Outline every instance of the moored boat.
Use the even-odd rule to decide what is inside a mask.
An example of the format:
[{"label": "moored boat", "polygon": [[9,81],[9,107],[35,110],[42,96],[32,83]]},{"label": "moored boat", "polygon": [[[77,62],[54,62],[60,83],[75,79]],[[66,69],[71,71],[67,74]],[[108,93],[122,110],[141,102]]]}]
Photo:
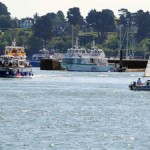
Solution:
[{"label": "moored boat", "polygon": [[60,63],[61,63],[62,68],[66,69],[64,70],[72,71],[95,72],[103,72],[114,71],[115,69],[115,64],[110,64],[109,65],[108,60],[105,56],[104,50],[96,48],[94,41],[93,40],[93,45],[89,52],[83,48],[81,48],[78,46],[78,42],[76,40],[76,45],[72,48],[68,49],[66,55],[65,53],[64,57]]},{"label": "moored boat", "polygon": [[55,50],[52,50],[50,51],[45,48],[44,48],[40,50],[39,51],[39,52],[35,54],[33,54],[31,59],[30,62],[31,66],[34,67],[40,67],[41,61],[43,59],[52,59],[56,60],[54,59],[61,60],[63,56],[63,55],[59,53],[56,53]]},{"label": "moored boat", "polygon": [[42,59],[50,58],[51,56],[49,52],[50,51],[45,48],[41,48],[43,49],[39,50],[39,53],[35,54],[33,54],[31,60],[30,61],[30,65],[31,63],[32,67],[40,67],[41,58]]},{"label": "moored boat", "polygon": [[5,49],[5,54],[0,56],[0,77],[29,77],[33,76],[32,68],[30,64],[29,65],[29,61],[25,58],[27,57],[23,47],[16,46],[15,40],[11,46],[6,46]]}]

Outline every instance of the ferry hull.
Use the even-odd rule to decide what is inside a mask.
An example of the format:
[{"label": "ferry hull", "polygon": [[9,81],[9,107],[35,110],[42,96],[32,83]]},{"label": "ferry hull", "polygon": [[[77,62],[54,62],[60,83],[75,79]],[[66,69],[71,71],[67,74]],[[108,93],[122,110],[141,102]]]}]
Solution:
[{"label": "ferry hull", "polygon": [[4,67],[0,67],[0,77],[8,78],[21,77],[29,77],[33,76],[32,70],[27,70],[30,68],[14,68]]},{"label": "ferry hull", "polygon": [[14,72],[10,71],[0,71],[0,77],[11,78],[15,77],[16,75]]}]

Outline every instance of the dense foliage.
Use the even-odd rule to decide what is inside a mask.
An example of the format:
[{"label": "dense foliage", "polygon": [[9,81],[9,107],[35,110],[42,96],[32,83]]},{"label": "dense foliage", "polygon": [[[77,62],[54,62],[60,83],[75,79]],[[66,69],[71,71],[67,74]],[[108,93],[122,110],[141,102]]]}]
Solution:
[{"label": "dense foliage", "polygon": [[[6,5],[0,2],[0,54],[3,54],[4,47],[12,42],[15,37],[18,45],[24,45],[26,49],[29,56],[36,52],[43,47],[50,49],[57,49],[61,52],[66,52],[67,48],[71,47],[72,43],[72,32],[75,37],[79,36],[79,44],[89,49],[93,40],[95,40],[96,44],[107,52],[108,55],[117,55],[118,51],[118,44],[120,39],[122,39],[121,44],[121,48],[124,49],[126,48],[126,44],[128,44],[130,50],[136,52],[143,51],[146,55],[150,50],[150,44],[149,40],[150,36],[150,13],[147,11],[145,12],[142,10],[132,13],[127,10],[123,8],[118,10],[120,14],[118,19],[115,15],[113,11],[109,9],[104,9],[100,11],[96,11],[95,9],[89,11],[89,12],[85,18],[80,14],[80,8],[76,7],[70,8],[67,13],[66,19],[61,9],[56,13],[47,13],[46,15],[40,16],[37,14],[34,15],[35,24],[33,25],[31,29],[21,29],[18,24],[19,20],[16,18],[11,18],[11,14],[8,11]],[[129,40],[127,42],[127,35]]]}]

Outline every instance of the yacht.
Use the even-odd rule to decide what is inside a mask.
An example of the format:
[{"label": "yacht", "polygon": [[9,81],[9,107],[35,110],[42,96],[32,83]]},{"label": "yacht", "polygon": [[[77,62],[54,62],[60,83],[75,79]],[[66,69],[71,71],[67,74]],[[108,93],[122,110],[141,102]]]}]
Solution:
[{"label": "yacht", "polygon": [[40,52],[36,54],[33,54],[31,59],[30,62],[31,66],[34,67],[40,67],[41,58],[42,59],[52,58],[51,57],[49,50],[48,50],[45,48],[42,49],[38,51]]}]

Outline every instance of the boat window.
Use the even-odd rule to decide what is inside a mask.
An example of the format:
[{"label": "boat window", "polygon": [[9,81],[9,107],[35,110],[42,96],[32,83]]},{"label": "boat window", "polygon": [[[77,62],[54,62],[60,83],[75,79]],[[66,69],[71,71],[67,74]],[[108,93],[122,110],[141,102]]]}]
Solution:
[{"label": "boat window", "polygon": [[35,60],[38,60],[38,57],[35,57]]},{"label": "boat window", "polygon": [[85,50],[82,50],[82,53],[85,53]]},{"label": "boat window", "polygon": [[24,65],[24,61],[19,61],[19,65]]},{"label": "boat window", "polygon": [[70,49],[68,49],[68,53],[72,53],[72,50]]},{"label": "boat window", "polygon": [[63,61],[63,63],[73,63],[73,59],[71,58],[64,58]]}]

